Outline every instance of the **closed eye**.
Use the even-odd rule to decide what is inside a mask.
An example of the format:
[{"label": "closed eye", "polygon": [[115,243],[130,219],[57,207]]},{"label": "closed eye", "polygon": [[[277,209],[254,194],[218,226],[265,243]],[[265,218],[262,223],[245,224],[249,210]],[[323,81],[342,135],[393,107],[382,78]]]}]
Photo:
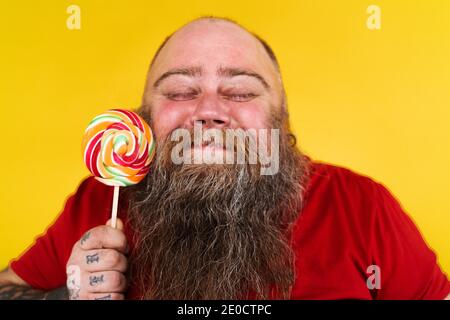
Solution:
[{"label": "closed eye", "polygon": [[165,97],[170,100],[175,101],[186,101],[195,99],[198,95],[198,92],[194,91],[189,91],[187,92],[169,92],[164,94]]},{"label": "closed eye", "polygon": [[224,95],[225,98],[232,101],[241,102],[246,102],[251,100],[258,96],[257,95],[252,93],[238,94],[230,94],[232,93]]}]

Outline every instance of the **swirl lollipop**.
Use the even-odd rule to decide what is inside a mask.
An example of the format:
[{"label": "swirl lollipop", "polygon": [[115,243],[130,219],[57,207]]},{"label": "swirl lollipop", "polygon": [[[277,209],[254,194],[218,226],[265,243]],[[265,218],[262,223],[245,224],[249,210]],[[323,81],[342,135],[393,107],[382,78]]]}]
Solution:
[{"label": "swirl lollipop", "polygon": [[135,113],[130,111],[118,109],[113,109],[95,117],[89,124],[85,131],[83,141],[84,161],[89,170],[98,180],[107,185],[114,187],[114,191],[112,213],[112,227],[116,227],[118,197],[119,193],[119,187],[129,186],[140,182],[145,177],[149,170],[149,166],[153,158],[155,150],[155,141],[151,130],[147,123]]}]

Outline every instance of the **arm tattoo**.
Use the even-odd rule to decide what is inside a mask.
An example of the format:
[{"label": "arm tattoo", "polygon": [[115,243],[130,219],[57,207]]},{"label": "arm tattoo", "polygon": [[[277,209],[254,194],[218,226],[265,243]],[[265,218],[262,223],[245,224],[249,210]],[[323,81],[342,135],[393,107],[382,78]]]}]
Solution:
[{"label": "arm tattoo", "polygon": [[102,276],[89,276],[89,280],[90,286],[95,286],[99,284],[104,282],[104,275],[100,275]]},{"label": "arm tattoo", "polygon": [[90,236],[90,232],[86,232],[82,237],[80,241],[81,246],[82,245],[88,240]]},{"label": "arm tattoo", "polygon": [[100,254],[96,253],[92,255],[86,255],[86,264],[91,264],[95,262],[98,263],[99,261],[99,255]]},{"label": "arm tattoo", "polygon": [[30,287],[18,285],[0,285],[0,300],[68,300],[68,293],[66,287],[62,287],[51,291],[43,291],[34,289]]}]

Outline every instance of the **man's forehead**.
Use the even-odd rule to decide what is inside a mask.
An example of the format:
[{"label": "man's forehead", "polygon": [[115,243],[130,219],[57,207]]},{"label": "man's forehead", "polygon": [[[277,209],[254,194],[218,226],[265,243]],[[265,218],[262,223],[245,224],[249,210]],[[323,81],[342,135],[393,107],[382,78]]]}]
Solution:
[{"label": "man's forehead", "polygon": [[256,43],[256,40],[252,34],[237,24],[226,20],[218,19],[211,19],[206,18],[193,21],[185,25],[176,31],[173,35],[172,40],[178,39],[180,40],[185,39],[190,40],[193,38],[204,38],[202,37],[214,38],[218,41],[237,40]]},{"label": "man's forehead", "polygon": [[216,70],[216,63],[225,64],[253,69],[260,69],[264,68],[267,70],[273,67],[269,57],[265,52],[263,47],[253,35],[241,27],[231,22],[221,20],[199,19],[186,25],[175,32],[166,43],[159,53],[152,68],[155,74],[167,71],[166,69],[189,65],[206,65],[211,64],[211,70]]}]

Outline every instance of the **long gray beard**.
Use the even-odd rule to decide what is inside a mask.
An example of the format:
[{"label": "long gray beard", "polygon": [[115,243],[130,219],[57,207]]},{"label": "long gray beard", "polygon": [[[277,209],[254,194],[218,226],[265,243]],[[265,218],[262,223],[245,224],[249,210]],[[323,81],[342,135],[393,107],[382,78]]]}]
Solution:
[{"label": "long gray beard", "polygon": [[142,299],[197,299],[288,298],[295,278],[293,253],[290,244],[290,228],[301,210],[303,189],[308,175],[308,159],[286,141],[280,141],[280,172],[271,176],[261,176],[258,165],[175,165],[170,162],[170,142],[161,144],[149,174],[143,182],[126,190],[129,201],[129,220],[135,235],[135,247],[130,260],[132,281],[140,290]]}]

